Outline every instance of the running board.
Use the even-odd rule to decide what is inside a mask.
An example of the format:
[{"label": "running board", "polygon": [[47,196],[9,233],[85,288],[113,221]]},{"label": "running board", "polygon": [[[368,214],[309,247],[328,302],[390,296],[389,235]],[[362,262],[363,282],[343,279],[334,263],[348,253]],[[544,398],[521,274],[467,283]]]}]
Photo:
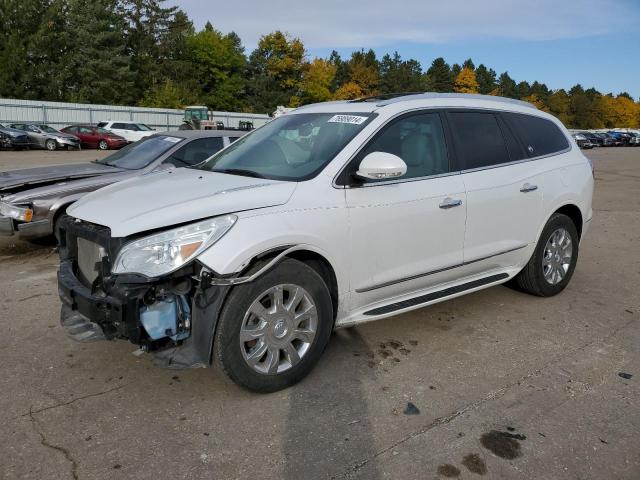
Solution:
[{"label": "running board", "polygon": [[441,290],[402,301],[380,307],[364,312],[364,315],[373,316],[386,314],[416,306],[476,288],[506,279],[510,276],[506,273],[501,273],[476,280]]}]

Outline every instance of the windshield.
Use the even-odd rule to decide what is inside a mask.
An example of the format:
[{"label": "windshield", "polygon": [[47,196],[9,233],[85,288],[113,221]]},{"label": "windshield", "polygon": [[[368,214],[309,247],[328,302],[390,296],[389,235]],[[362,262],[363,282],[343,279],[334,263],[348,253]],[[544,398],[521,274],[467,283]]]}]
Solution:
[{"label": "windshield", "polygon": [[321,171],[347,143],[373,118],[373,114],[302,113],[282,116],[236,141],[229,147],[223,150],[195,168],[212,171],[280,180],[299,181],[311,178]]},{"label": "windshield", "polygon": [[49,133],[58,133],[58,131],[47,125],[38,125],[39,128],[43,131]]},{"label": "windshield", "polygon": [[125,169],[134,170],[145,168],[160,156],[166,152],[175,145],[184,139],[170,136],[152,136],[137,142],[131,144],[104,158],[94,161],[97,163]]}]

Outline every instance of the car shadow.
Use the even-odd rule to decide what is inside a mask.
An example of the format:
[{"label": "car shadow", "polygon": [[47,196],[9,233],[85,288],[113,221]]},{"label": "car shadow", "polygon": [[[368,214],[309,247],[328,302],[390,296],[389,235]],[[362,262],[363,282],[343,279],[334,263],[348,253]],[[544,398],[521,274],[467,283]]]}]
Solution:
[{"label": "car shadow", "polygon": [[[327,478],[341,475],[353,465],[365,458],[372,458],[375,453],[373,426],[374,419],[370,417],[367,405],[367,395],[364,382],[375,381],[375,371],[353,356],[370,350],[364,340],[355,327],[335,332],[319,364],[306,380],[292,388],[283,448],[285,457],[284,478],[288,480]],[[374,466],[370,466],[370,479],[380,478]]]}]

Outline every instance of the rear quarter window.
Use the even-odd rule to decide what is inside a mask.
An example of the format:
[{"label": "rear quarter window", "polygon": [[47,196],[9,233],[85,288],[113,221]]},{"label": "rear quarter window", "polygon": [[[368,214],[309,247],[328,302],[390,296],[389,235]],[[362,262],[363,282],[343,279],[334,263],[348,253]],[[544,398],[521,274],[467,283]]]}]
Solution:
[{"label": "rear quarter window", "polygon": [[503,117],[514,132],[519,136],[526,148],[529,157],[534,157],[556,153],[570,148],[566,137],[555,123],[546,119],[530,115],[514,113],[504,113]]}]

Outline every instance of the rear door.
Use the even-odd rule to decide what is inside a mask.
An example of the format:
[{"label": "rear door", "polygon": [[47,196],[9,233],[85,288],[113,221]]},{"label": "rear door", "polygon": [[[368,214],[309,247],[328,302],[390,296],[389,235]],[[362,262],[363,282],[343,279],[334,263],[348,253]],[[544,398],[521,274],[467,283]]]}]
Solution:
[{"label": "rear door", "polygon": [[466,207],[465,194],[461,176],[452,170],[448,154],[448,147],[441,113],[426,111],[403,116],[388,123],[352,161],[344,178],[348,178],[367,154],[377,151],[395,154],[403,159],[407,165],[407,172],[403,177],[390,181],[369,180],[349,185],[345,191],[349,220],[350,234],[348,246],[351,260],[350,279],[351,289],[356,292],[352,297],[352,308],[358,308],[450,280],[455,274],[455,267],[462,265]]},{"label": "rear door", "polygon": [[83,146],[92,147],[96,147],[98,142],[98,137],[97,133],[94,128],[84,127],[79,127],[77,134],[80,139]]},{"label": "rear door", "polygon": [[467,203],[467,216],[464,246],[464,263],[474,266],[466,269],[468,273],[499,267],[506,267],[518,262],[519,256],[509,254],[523,249],[535,240],[542,217],[542,178],[536,168],[535,162],[529,162],[525,148],[498,113],[482,110],[448,111],[447,116],[454,140],[456,155],[466,189]]}]

